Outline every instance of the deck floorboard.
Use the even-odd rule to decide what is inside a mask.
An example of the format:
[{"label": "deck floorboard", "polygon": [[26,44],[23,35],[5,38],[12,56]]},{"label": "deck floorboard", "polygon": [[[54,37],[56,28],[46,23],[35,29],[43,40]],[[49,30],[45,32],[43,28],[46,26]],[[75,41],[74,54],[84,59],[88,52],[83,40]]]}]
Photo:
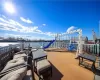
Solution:
[{"label": "deck floorboard", "polygon": [[69,52],[47,52],[48,58],[48,60],[52,63],[53,69],[53,75],[51,80],[93,80],[94,76],[93,72],[85,68],[78,65],[78,63],[79,61],[75,59],[75,53]]}]

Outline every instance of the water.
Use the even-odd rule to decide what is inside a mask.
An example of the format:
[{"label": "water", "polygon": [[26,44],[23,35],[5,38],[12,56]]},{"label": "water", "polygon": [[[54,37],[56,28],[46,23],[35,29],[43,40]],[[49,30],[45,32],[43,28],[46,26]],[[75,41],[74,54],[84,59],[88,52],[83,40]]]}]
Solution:
[{"label": "water", "polygon": [[24,47],[28,47],[28,46],[32,47],[36,48],[34,47],[39,47],[48,45],[49,42],[0,42],[0,47],[3,47],[11,45],[19,44],[23,45],[21,44],[24,44]]},{"label": "water", "polygon": [[[18,44],[18,43],[22,45],[23,43],[24,45],[24,47],[28,47],[29,46],[35,48],[40,48],[42,46],[43,47],[47,46],[50,42],[0,42],[0,47],[9,46],[11,44]],[[62,47],[66,48],[68,45],[70,43],[65,41],[61,42],[57,41],[59,42],[53,42],[55,43],[51,44],[50,48],[51,47],[55,48]],[[77,47],[76,44],[75,46]]]},{"label": "water", "polygon": [[[17,46],[11,46],[17,44],[18,44],[17,47],[19,47],[20,49],[22,49],[27,47],[40,48],[42,47],[43,48],[43,47],[46,47],[50,42],[0,42],[0,53],[2,53],[9,50],[9,45],[11,45],[10,47],[13,48]],[[50,45],[49,48],[67,48],[69,43],[69,42],[63,41],[61,42],[61,41],[57,41]],[[77,49],[77,44],[74,45],[75,46],[75,51]],[[11,44],[13,44],[11,45]]]},{"label": "water", "polygon": [[47,45],[48,45],[49,42],[24,42],[24,47],[28,47],[29,46],[34,48],[38,48],[43,47]]},{"label": "water", "polygon": [[12,45],[19,44],[16,42],[0,42],[0,47],[3,47],[8,46],[12,44]]}]

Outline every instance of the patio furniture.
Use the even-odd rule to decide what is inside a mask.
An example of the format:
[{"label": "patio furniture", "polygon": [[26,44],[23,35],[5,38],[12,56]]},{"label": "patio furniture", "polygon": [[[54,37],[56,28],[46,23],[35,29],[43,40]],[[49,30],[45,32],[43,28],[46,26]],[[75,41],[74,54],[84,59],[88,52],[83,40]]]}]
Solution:
[{"label": "patio furniture", "polygon": [[43,60],[36,61],[36,63],[34,69],[35,73],[39,76],[39,80],[41,80],[42,79],[43,80],[43,76],[45,77],[52,76],[52,67],[50,63],[47,59],[41,59]]},{"label": "patio furniture", "polygon": [[50,63],[47,59],[47,55],[44,51],[43,49],[36,49],[38,50],[34,50],[32,51],[32,55],[34,62],[34,69],[35,73],[39,76],[39,80],[41,80],[42,79],[43,80],[43,77],[45,74],[49,74],[46,76],[50,76],[51,75],[52,77],[52,67]]},{"label": "patio furniture", "polygon": [[94,80],[100,80],[100,75],[95,75],[94,78]]},{"label": "patio furniture", "polygon": [[100,80],[100,57],[98,57],[96,63],[97,63],[96,70],[94,74],[94,80]]},{"label": "patio furniture", "polygon": [[[24,57],[26,57],[24,53],[24,56],[18,57],[16,57],[14,56],[13,60],[10,60],[5,67],[0,73],[0,75],[1,79],[0,80],[17,80],[21,80],[26,76],[27,70],[30,70],[32,75],[30,79],[27,80],[35,80],[34,77],[34,72],[33,74],[34,69],[33,71],[32,59],[29,57],[28,56],[30,56],[31,53],[30,53],[27,55],[27,60],[24,59]],[[20,53],[15,55],[19,56],[17,55],[22,55],[22,53],[20,54]],[[13,75],[13,76],[12,77],[12,75]]]},{"label": "patio furniture", "polygon": [[24,67],[11,71],[2,77],[0,80],[22,80],[24,76],[25,76],[27,71],[27,67]]},{"label": "patio furniture", "polygon": [[33,51],[32,52],[32,53],[34,61],[38,60],[39,59],[46,58],[47,60],[47,55],[44,51],[43,49],[38,49]]},{"label": "patio furniture", "polygon": [[4,76],[8,74],[21,68],[22,68],[26,67],[27,69],[27,65],[25,61],[24,62],[24,58],[17,58],[19,59],[14,59],[9,61],[4,68],[0,73],[0,77]]},{"label": "patio furniture", "polygon": [[88,63],[86,66],[85,62],[86,60],[92,62],[92,64],[91,68],[94,72],[95,66],[96,57],[92,55],[86,54],[87,53],[83,54],[80,54],[79,57],[79,65],[84,65],[82,66],[88,67],[89,65]]}]

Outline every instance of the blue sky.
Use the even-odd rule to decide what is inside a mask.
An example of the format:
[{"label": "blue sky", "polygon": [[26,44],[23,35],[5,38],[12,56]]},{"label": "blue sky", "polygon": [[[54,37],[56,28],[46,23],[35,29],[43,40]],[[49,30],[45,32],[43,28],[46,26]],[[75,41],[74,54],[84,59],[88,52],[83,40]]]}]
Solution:
[{"label": "blue sky", "polygon": [[[45,1],[47,0],[0,0],[0,36],[4,36],[6,37],[8,36],[21,37],[35,39],[53,39],[52,35],[56,33],[65,33],[68,29],[73,28],[71,29],[76,29],[81,28],[83,31],[83,36],[88,36],[90,40],[91,38],[92,40],[92,30],[93,28],[97,35],[100,34],[97,32],[99,32],[98,28],[100,17],[100,1],[94,0],[83,0],[85,1],[81,0],[82,1],[76,0],[77,1],[73,0],[69,1],[70,0],[54,0],[56,1],[51,0]],[[12,3],[13,7],[14,5],[15,13],[10,13],[5,10],[5,5],[3,4],[8,3],[6,2]],[[10,10],[11,8],[8,6],[7,8]]]}]

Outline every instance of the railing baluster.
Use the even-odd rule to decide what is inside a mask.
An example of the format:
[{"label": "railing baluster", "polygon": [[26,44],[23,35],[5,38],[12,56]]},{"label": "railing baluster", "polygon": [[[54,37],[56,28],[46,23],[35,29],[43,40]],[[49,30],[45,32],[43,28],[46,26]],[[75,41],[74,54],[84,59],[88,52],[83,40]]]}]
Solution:
[{"label": "railing baluster", "polygon": [[97,55],[97,43],[96,45],[96,57]]},{"label": "railing baluster", "polygon": [[1,67],[5,65],[6,63],[10,58],[13,54],[10,52],[13,50],[18,46],[20,46],[20,44],[14,44],[16,45],[11,45],[3,47],[0,48],[0,69],[1,71]]},{"label": "railing baluster", "polygon": [[100,43],[99,45],[99,58],[100,56]]}]

